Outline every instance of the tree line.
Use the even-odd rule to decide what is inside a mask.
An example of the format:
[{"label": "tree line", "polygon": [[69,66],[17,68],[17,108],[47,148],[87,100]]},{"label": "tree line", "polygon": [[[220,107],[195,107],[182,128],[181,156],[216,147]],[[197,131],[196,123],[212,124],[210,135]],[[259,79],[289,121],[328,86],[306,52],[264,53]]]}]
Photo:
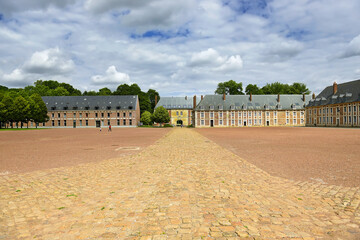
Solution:
[{"label": "tree line", "polygon": [[245,89],[245,92],[243,92],[243,86],[242,82],[237,83],[233,80],[228,81],[219,83],[216,90],[215,89],[215,94],[219,94],[236,95],[245,95],[243,94],[251,95],[249,94],[258,95],[281,94],[310,94],[309,90],[304,83],[294,83],[290,85],[289,84],[285,84],[278,82],[267,84],[261,88],[254,84],[248,84]]}]

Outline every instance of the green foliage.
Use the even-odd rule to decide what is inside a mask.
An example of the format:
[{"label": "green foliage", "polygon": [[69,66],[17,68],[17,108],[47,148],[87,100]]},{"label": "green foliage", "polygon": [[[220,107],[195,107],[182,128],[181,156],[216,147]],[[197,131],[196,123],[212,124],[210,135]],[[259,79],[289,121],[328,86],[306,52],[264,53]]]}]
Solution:
[{"label": "green foliage", "polygon": [[109,88],[105,87],[101,89],[100,89],[97,95],[105,96],[110,95],[112,94],[111,90]]},{"label": "green foliage", "polygon": [[47,108],[40,95],[38,94],[34,94],[30,96],[30,103],[31,115],[30,119],[36,123],[36,127],[38,123],[45,122],[49,120],[47,113]]},{"label": "green foliage", "polygon": [[163,128],[164,127],[165,128],[174,127],[170,124],[164,124]]},{"label": "green foliage", "polygon": [[217,88],[215,92],[215,94],[223,94],[238,95],[242,95],[245,94],[241,91],[243,91],[242,83],[241,82],[237,83],[234,80],[230,80],[226,82],[219,83]]},{"label": "green foliage", "polygon": [[150,100],[149,96],[145,93],[144,92],[140,92],[138,95],[139,99],[140,111],[142,113],[146,111],[152,112]]},{"label": "green foliage", "polygon": [[60,87],[60,86],[56,88],[57,89],[51,90],[49,91],[51,96],[69,96],[70,94],[64,87]]},{"label": "green foliage", "polygon": [[141,116],[141,117],[140,121],[145,125],[150,125],[152,123],[151,118],[151,113],[147,111],[145,111]]},{"label": "green foliage", "polygon": [[147,94],[149,97],[151,105],[151,110],[153,111],[151,111],[152,113],[155,108],[155,96],[157,96],[157,100],[159,103],[160,97],[159,93],[155,90],[153,89],[149,89],[147,93]]},{"label": "green foliage", "polygon": [[262,95],[263,93],[262,89],[260,89],[256,84],[252,85],[254,84],[250,84],[246,86],[245,92],[248,96],[249,94],[258,95]]},{"label": "green foliage", "polygon": [[160,126],[163,123],[168,123],[170,121],[170,117],[168,112],[163,106],[159,106],[161,107],[156,108],[152,116],[152,120],[155,122],[160,123]]},{"label": "green foliage", "polygon": [[[29,102],[23,97],[22,96],[18,96],[14,101],[12,107],[13,121],[16,122],[22,122],[20,123],[26,122],[29,120],[31,115],[30,106]],[[22,128],[22,123],[21,126]]]},{"label": "green foliage", "polygon": [[0,121],[3,123],[13,122],[13,111],[12,113],[13,107],[13,100],[10,94],[6,94],[3,98],[0,104]]},{"label": "green foliage", "polygon": [[86,96],[94,96],[99,95],[94,91],[84,91],[83,95]]}]

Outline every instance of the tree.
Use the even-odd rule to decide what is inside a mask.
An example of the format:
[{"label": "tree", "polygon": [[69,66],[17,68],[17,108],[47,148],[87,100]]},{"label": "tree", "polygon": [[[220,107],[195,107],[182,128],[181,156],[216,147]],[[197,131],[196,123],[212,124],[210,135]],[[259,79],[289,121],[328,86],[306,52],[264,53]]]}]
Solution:
[{"label": "tree", "polygon": [[[10,122],[12,123],[13,116],[12,111],[13,101],[12,97],[8,94],[6,94],[3,98],[1,102],[0,111],[0,116],[1,122],[6,123]],[[12,125],[11,123],[11,127],[13,127]]]},{"label": "tree", "polygon": [[229,80],[229,81],[221,83],[219,83],[217,88],[215,92],[215,94],[224,94],[237,95],[241,95],[245,94],[241,91],[243,91],[242,83],[241,82],[237,83],[233,80]]},{"label": "tree", "polygon": [[60,82],[59,87],[61,87],[65,88],[68,92],[70,96],[81,96],[81,91],[77,89],[76,89],[71,85],[67,83],[61,83]]},{"label": "tree", "polygon": [[255,84],[253,85],[254,84],[250,84],[246,87],[245,91],[247,95],[251,94],[256,95],[262,95],[263,93],[261,89]]},{"label": "tree", "polygon": [[310,92],[308,88],[307,88],[305,84],[301,83],[294,83],[290,86],[289,90],[289,94],[310,94]]},{"label": "tree", "polygon": [[98,93],[96,94],[98,95],[105,96],[113,94],[112,93],[110,89],[106,87],[105,87],[101,89],[100,89]]},{"label": "tree", "polygon": [[118,86],[116,90],[116,91],[113,92],[114,95],[131,95],[130,92],[130,86],[127,84],[122,84]]},{"label": "tree", "polygon": [[36,124],[36,129],[37,127],[39,122],[45,122],[49,120],[49,118],[47,114],[47,108],[40,95],[38,94],[34,94],[30,96],[30,98],[31,120],[35,122]]},{"label": "tree", "polygon": [[274,82],[276,83],[266,84],[262,89],[263,93],[266,94],[289,94],[289,88],[290,88],[288,84],[283,84],[279,82]]},{"label": "tree", "polygon": [[152,114],[155,108],[155,96],[157,96],[157,101],[161,100],[160,99],[160,96],[158,92],[157,91],[153,89],[149,89],[147,93],[147,94],[149,97],[151,105],[151,112]]},{"label": "tree", "polygon": [[57,87],[56,89],[49,91],[51,92],[51,96],[68,96],[71,94],[63,87]]},{"label": "tree", "polygon": [[23,97],[21,96],[19,96],[14,100],[12,108],[13,112],[13,119],[17,126],[18,128],[18,124],[16,123],[20,122],[21,124],[21,129],[22,127],[24,122],[26,122],[30,117],[30,105],[27,100]]},{"label": "tree", "polygon": [[141,91],[138,95],[139,99],[139,102],[141,114],[145,112],[145,111],[149,111],[150,113],[151,109],[151,103],[149,97],[146,93],[142,92]]},{"label": "tree", "polygon": [[95,96],[98,94],[94,91],[84,91],[83,96]]},{"label": "tree", "polygon": [[152,121],[151,122],[151,117],[152,117],[150,112],[146,111],[141,115],[141,117],[140,121],[145,125],[150,125]]},{"label": "tree", "polygon": [[162,124],[163,123],[168,123],[170,121],[170,117],[168,112],[163,106],[159,106],[161,107],[156,108],[152,116],[152,120],[155,122],[160,123],[160,127]]}]

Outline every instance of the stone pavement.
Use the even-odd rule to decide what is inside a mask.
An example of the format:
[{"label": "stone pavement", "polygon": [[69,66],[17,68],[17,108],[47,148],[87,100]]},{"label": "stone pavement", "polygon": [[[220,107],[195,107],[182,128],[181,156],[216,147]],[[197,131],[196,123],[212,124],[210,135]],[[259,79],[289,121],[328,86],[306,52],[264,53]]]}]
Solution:
[{"label": "stone pavement", "polygon": [[164,137],[138,154],[71,167],[39,171],[23,174],[0,176],[0,239],[238,239],[360,239],[360,188],[347,188],[304,182],[295,182],[271,176],[192,130],[183,128],[173,130]]}]

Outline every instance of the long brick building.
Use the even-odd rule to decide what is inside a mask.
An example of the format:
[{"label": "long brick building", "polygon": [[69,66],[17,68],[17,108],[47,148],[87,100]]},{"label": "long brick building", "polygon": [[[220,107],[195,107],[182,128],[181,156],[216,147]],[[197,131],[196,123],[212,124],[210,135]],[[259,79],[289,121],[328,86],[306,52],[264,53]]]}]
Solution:
[{"label": "long brick building", "polygon": [[307,116],[306,126],[332,126],[355,127],[360,127],[360,80],[356,80],[340,84],[335,83],[331,86],[326,87],[318,96],[313,96],[306,108]]},{"label": "long brick building", "polygon": [[305,108],[311,98],[311,95],[227,95],[206,95],[195,108],[195,127],[238,127],[261,126],[305,126],[306,121]]},{"label": "long brick building", "polygon": [[114,127],[134,127],[140,124],[140,109],[138,96],[134,95],[120,96],[53,96],[41,97],[47,106],[49,121],[41,125],[44,127],[64,128],[93,127],[108,126],[110,125]]}]

